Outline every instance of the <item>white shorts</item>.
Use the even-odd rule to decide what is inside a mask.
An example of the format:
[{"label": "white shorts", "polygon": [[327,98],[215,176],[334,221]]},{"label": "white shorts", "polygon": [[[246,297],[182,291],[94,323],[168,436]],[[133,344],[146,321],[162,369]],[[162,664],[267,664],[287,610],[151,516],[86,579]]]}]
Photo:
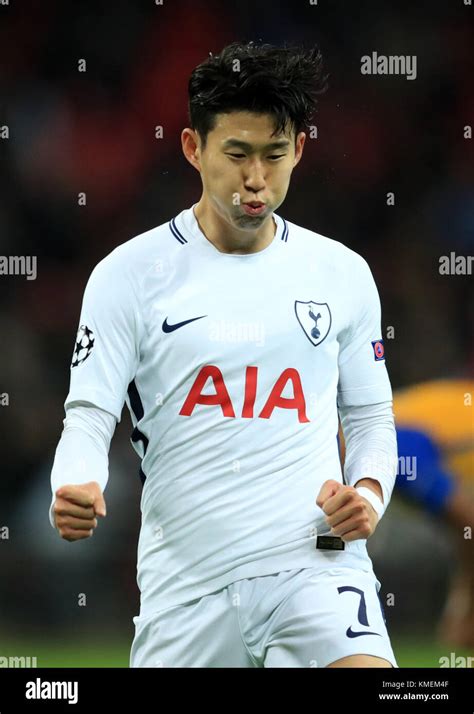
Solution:
[{"label": "white shorts", "polygon": [[135,633],[130,656],[130,667],[324,667],[343,657],[358,654],[373,655],[389,661],[393,666],[398,668],[387,631],[382,604],[378,593],[381,585],[373,572],[338,567],[322,570],[304,568],[240,580],[218,591],[192,601],[151,615],[134,617]]}]

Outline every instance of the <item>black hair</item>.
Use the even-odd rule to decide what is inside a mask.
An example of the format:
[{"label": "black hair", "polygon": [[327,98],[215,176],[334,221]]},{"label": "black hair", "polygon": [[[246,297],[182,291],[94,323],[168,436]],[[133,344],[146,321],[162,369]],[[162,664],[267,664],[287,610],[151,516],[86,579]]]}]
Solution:
[{"label": "black hair", "polygon": [[270,114],[274,119],[275,134],[285,132],[288,127],[295,130],[295,136],[308,125],[316,109],[317,97],[327,89],[327,76],[323,76],[322,55],[317,47],[284,46],[280,47],[267,44],[257,45],[252,41],[246,44],[235,42],[226,46],[217,56],[210,52],[208,58],[194,69],[190,77],[188,87],[188,113],[191,127],[200,135],[204,150],[208,133],[214,128],[217,114],[235,111],[249,111],[258,114]]}]

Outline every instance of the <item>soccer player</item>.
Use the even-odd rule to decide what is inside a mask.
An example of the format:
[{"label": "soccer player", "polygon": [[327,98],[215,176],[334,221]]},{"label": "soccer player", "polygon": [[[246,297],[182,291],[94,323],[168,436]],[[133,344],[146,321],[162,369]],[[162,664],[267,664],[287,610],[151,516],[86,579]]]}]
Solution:
[{"label": "soccer player", "polygon": [[[474,425],[472,399],[474,392],[474,380],[469,378],[453,377],[415,384],[398,391],[394,394],[394,412],[397,422],[397,439],[400,466],[394,493],[400,494],[446,524],[453,539],[455,562],[455,569],[450,580],[450,588],[437,630],[440,639],[451,646],[473,649],[474,645],[474,564],[472,540],[474,525]],[[416,468],[413,474],[408,476],[402,467],[407,459],[415,460]]]},{"label": "soccer player", "polygon": [[[138,546],[137,580],[141,595],[130,659],[131,667],[397,667],[386,627],[380,588],[365,546],[389,502],[396,474],[397,454],[391,387],[384,360],[380,300],[369,266],[361,256],[338,242],[290,222],[275,212],[285,199],[293,169],[301,159],[308,125],[325,82],[319,50],[233,43],[195,68],[189,80],[189,126],[181,134],[184,155],[203,180],[200,200],[163,224],[120,245],[94,268],[85,291],[65,407],[66,416],[51,475],[53,497],[49,519],[65,540],[89,538],[105,513],[104,491],[108,477],[108,449],[125,401],[134,427],[131,440],[141,458],[142,522]],[[340,416],[348,451],[343,475],[336,441]]]}]

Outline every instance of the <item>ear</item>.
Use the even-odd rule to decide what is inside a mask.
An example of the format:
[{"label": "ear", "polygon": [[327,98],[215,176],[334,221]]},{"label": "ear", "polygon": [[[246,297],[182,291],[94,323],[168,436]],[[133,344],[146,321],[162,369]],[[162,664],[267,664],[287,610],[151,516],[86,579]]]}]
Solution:
[{"label": "ear", "polygon": [[201,172],[201,166],[200,157],[201,151],[200,147],[201,143],[199,136],[196,131],[191,128],[184,128],[181,134],[182,149],[185,157],[188,161],[197,171]]},{"label": "ear", "polygon": [[295,157],[293,166],[295,167],[299,162],[302,156],[304,146],[306,138],[306,132],[301,132],[296,136]]}]

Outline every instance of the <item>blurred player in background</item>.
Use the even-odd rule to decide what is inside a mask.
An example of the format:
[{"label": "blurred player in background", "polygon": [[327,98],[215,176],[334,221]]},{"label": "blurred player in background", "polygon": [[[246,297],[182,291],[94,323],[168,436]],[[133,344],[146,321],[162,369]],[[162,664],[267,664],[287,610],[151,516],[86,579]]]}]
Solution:
[{"label": "blurred player in background", "polygon": [[[399,470],[394,493],[399,494],[418,504],[430,513],[443,519],[449,526],[453,536],[458,570],[454,576],[442,619],[438,628],[438,636],[448,644],[461,647],[474,648],[474,550],[473,546],[474,516],[474,381],[470,379],[441,379],[414,385],[394,393],[394,409],[397,431]],[[416,478],[409,477],[403,471],[404,460],[416,458]]]}]

